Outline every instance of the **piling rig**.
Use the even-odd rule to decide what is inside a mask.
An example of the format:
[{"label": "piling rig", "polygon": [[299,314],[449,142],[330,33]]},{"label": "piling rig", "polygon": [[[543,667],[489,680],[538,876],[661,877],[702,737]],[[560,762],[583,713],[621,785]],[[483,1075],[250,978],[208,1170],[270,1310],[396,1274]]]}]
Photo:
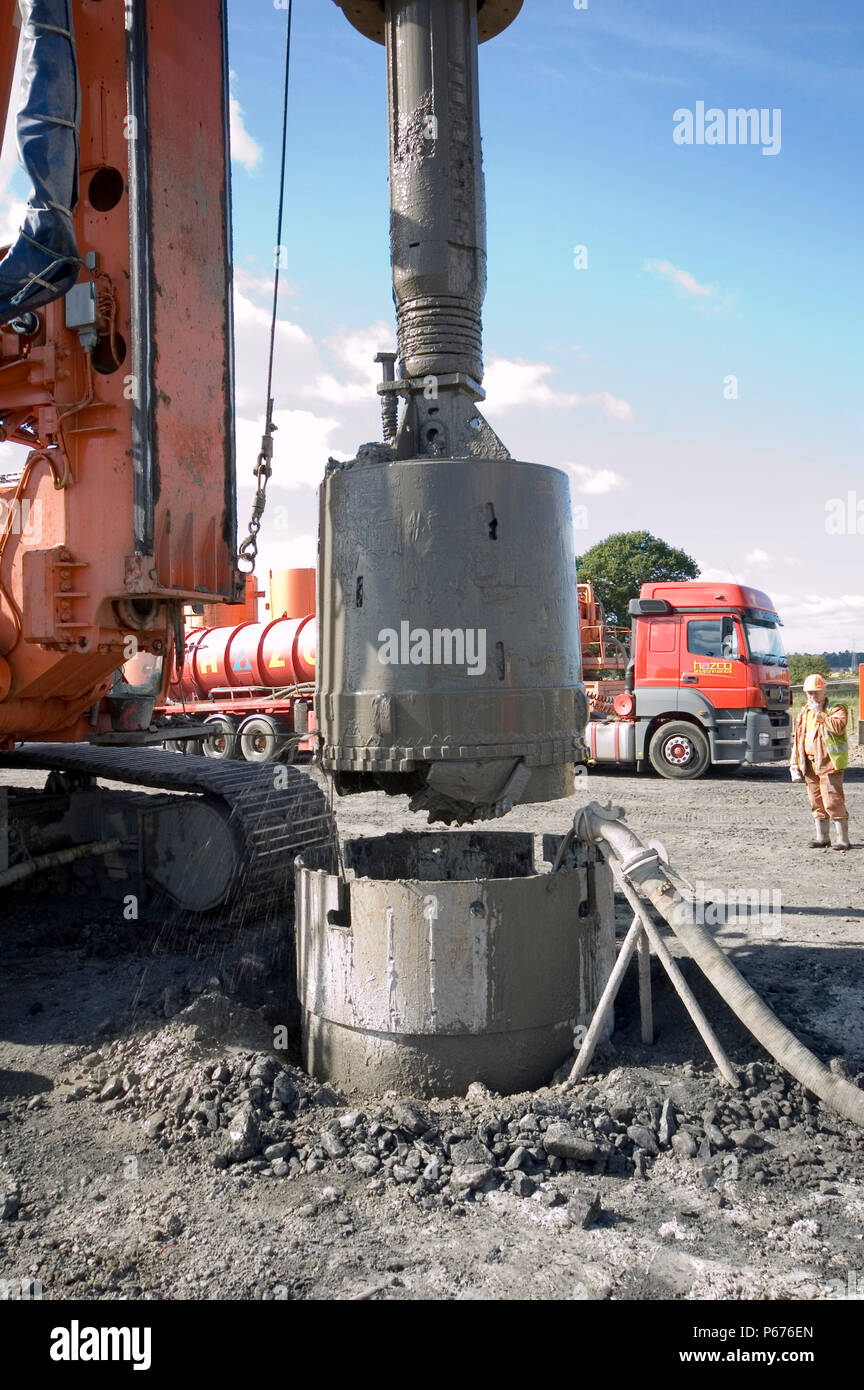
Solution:
[{"label": "piling rig", "polygon": [[[0,887],[61,854],[98,864],[100,885],[153,885],[193,911],[274,895],[293,882],[293,855],[330,837],[330,820],[321,790],[294,768],[277,784],[268,770],[234,765],[230,769],[141,747],[163,737],[149,730],[160,688],[131,687],[119,674],[127,659],[142,652],[159,658],[163,691],[182,645],[182,605],[243,598],[236,548],[226,14],[225,0],[195,0],[194,17],[174,0],[26,0],[0,0],[0,130],[5,124],[20,36],[24,95],[17,116],[18,149],[32,189],[19,236],[0,253],[0,440],[20,445],[20,463],[0,480],[0,741],[5,769],[48,770],[46,788],[4,787],[0,812]],[[149,787],[156,795],[99,787],[98,779]]]},{"label": "piling rig", "polygon": [[397,317],[398,358],[381,353],[383,442],[364,445],[349,463],[331,461],[321,490],[319,544],[319,665],[316,709],[323,764],[341,795],[375,788],[411,796],[411,809],[428,811],[429,820],[460,823],[502,816],[516,803],[554,800],[573,792],[573,763],[584,760],[583,732],[589,715],[583,686],[568,479],[555,468],[515,460],[477,408],[484,396],[481,315],[486,283],[485,205],[479,131],[478,44],[505,31],[522,7],[517,0],[335,0],[356,30],[386,48],[393,291]]},{"label": "piling rig", "polygon": [[[22,462],[0,480],[0,756],[7,767],[49,772],[45,790],[8,787],[0,814],[0,875],[78,848],[108,882],[141,875],[188,907],[205,908],[290,873],[296,851],[329,841],[333,828],[318,787],[294,768],[281,785],[261,768],[210,769],[152,749],[151,713],[176,673],[184,604],[242,601],[236,546],[226,0],[196,0],[194,26],[174,0],[25,0],[0,0],[0,119],[9,107],[19,35],[23,53],[23,100],[18,116],[19,152],[32,189],[20,235],[0,253],[0,439],[20,446]],[[398,361],[383,353],[382,438],[348,463],[330,463],[322,486],[318,606],[323,631],[316,702],[322,764],[341,794],[375,788],[406,794],[433,819],[459,823],[501,815],[516,803],[569,795],[586,725],[568,482],[560,470],[514,460],[482,415],[481,317],[486,259],[477,80],[477,44],[503,32],[522,8],[517,0],[354,0],[341,6],[352,25],[387,50],[393,284],[398,326]],[[161,688],[132,686],[121,677],[127,659],[142,652],[161,660]],[[407,631],[408,660],[383,661],[381,633]],[[162,797],[100,788],[98,780],[149,786]]]}]

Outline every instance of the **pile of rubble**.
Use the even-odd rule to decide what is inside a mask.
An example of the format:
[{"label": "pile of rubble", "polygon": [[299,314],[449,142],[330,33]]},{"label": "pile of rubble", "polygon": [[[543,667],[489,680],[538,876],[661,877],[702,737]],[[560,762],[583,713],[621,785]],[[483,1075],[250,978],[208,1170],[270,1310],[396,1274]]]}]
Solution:
[{"label": "pile of rubble", "polygon": [[[262,1176],[285,1180],[317,1172],[360,1175],[373,1193],[398,1184],[424,1208],[480,1199],[498,1186],[554,1204],[563,1199],[552,1180],[563,1173],[645,1179],[664,1152],[688,1168],[723,1201],[725,1184],[786,1182],[791,1168],[796,1181],[828,1194],[844,1172],[842,1163],[822,1155],[819,1135],[832,1135],[831,1157],[861,1149],[857,1128],[828,1111],[772,1063],[752,1063],[741,1072],[742,1089],[732,1092],[711,1072],[693,1067],[614,1070],[600,1079],[590,1077],[565,1096],[553,1088],[502,1098],[475,1082],[464,1099],[417,1101],[392,1095],[359,1101],[343,1097],[267,1052],[247,1050],[195,1059],[194,1026],[182,1012],[166,1029],[77,1056],[63,1101],[88,1102],[127,1120],[151,1144],[162,1150],[193,1144],[212,1166],[246,1183]],[[589,1203],[583,1217],[588,1225],[600,1206]]]}]

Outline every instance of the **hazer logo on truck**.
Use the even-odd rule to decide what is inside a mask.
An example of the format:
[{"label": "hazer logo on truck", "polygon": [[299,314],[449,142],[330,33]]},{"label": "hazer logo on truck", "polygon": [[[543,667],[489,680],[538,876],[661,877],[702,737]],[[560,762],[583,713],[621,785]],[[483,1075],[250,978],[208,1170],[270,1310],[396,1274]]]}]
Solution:
[{"label": "hazer logo on truck", "polygon": [[688,581],[647,583],[630,603],[631,628],[628,663],[618,662],[625,680],[598,680],[592,692],[595,711],[586,733],[590,757],[597,763],[649,764],[662,776],[675,779],[695,778],[714,765],[741,766],[788,760],[791,734],[789,673],[780,633],[781,621],[768,594],[742,585]]},{"label": "hazer logo on truck", "polygon": [[734,667],[732,662],[725,662],[717,661],[709,662],[699,661],[694,659],[693,666],[694,673],[708,675],[732,675],[734,672]]}]

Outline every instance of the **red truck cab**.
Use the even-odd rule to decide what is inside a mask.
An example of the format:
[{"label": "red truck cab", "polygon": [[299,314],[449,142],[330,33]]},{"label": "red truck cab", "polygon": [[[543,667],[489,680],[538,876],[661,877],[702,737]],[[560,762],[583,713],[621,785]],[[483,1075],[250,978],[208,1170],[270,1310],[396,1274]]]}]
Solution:
[{"label": "red truck cab", "polygon": [[629,729],[619,728],[613,743],[610,730],[595,739],[597,761],[647,761],[666,778],[698,777],[709,765],[747,765],[788,760],[791,734],[789,673],[780,633],[781,621],[767,593],[739,584],[688,581],[647,583],[629,606],[633,629],[625,697],[615,705]]}]

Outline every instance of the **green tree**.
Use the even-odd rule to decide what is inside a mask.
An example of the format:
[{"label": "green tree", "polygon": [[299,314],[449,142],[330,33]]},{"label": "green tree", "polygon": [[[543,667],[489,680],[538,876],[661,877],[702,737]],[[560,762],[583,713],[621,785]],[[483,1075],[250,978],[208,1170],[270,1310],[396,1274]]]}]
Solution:
[{"label": "green tree", "polygon": [[801,684],[808,674],[820,674],[827,679],[830,675],[831,667],[825,655],[809,653],[791,653],[787,656],[791,684]]},{"label": "green tree", "polygon": [[625,533],[614,533],[592,547],[576,561],[579,581],[591,583],[608,617],[613,614],[621,624],[628,624],[628,600],[638,596],[642,584],[651,581],[683,581],[697,578],[700,571],[695,561],[681,549],[675,548],[645,530]]}]

